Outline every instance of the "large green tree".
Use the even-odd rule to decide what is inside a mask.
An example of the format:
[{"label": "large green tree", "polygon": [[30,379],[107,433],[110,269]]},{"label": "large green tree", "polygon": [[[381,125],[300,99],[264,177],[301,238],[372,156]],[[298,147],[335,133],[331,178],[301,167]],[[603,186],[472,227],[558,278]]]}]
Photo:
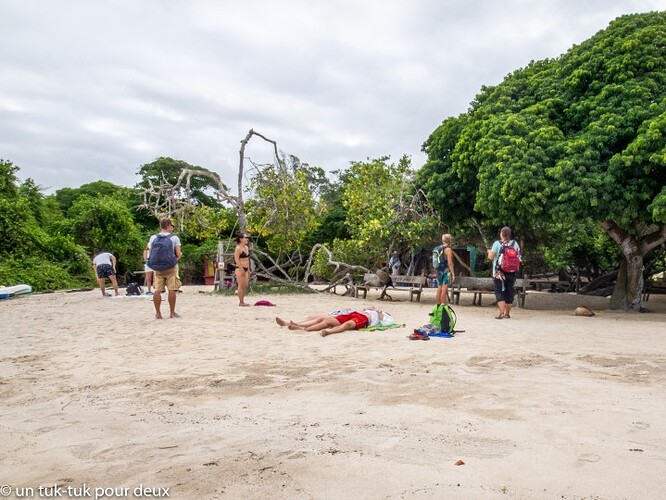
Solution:
[{"label": "large green tree", "polygon": [[48,232],[43,222],[46,217],[44,198],[40,188],[31,178],[20,184],[17,177],[18,168],[8,161],[0,160],[0,284],[9,285],[24,283],[31,285],[35,290],[53,289],[75,287],[92,281],[92,274],[88,259],[83,249],[74,242],[73,238],[54,232]]},{"label": "large green tree", "polygon": [[409,157],[404,156],[396,163],[390,163],[387,157],[352,163],[348,170],[341,174],[343,181],[342,203],[346,211],[345,224],[351,236],[350,242],[356,249],[358,255],[362,255],[376,265],[385,261],[393,250],[409,252],[420,246],[437,228],[437,222],[430,204],[423,194],[415,188],[414,175]]},{"label": "large green tree", "polygon": [[[510,75],[496,87],[483,88],[467,113],[444,122],[424,144],[428,159],[421,177],[435,179],[427,186],[431,197],[439,196],[443,210],[452,209],[458,217],[482,216],[486,222],[497,225],[510,224],[527,233],[549,223],[567,223],[589,218],[595,221],[618,246],[623,256],[621,271],[611,303],[612,308],[640,308],[643,264],[645,257],[666,241],[666,130],[666,12],[624,16],[612,22],[609,27],[556,59],[536,62]],[[442,181],[449,180],[474,202],[473,206],[445,196],[452,188],[438,183],[436,176]]]},{"label": "large green tree", "polygon": [[263,237],[269,250],[276,255],[296,251],[318,226],[320,209],[317,193],[322,182],[323,169],[303,164],[295,155],[283,159],[277,164],[264,165],[252,178],[249,187],[254,196],[246,202],[246,207],[249,231]]},{"label": "large green tree", "polygon": [[67,215],[62,225],[63,232],[74,238],[76,242],[84,247],[91,255],[101,251],[108,251],[114,254],[118,260],[120,274],[140,268],[143,249],[145,245],[145,239],[142,235],[139,227],[133,219],[132,213],[125,203],[124,199],[111,196],[103,196],[99,198],[93,198],[85,195],[78,198],[67,211]]}]

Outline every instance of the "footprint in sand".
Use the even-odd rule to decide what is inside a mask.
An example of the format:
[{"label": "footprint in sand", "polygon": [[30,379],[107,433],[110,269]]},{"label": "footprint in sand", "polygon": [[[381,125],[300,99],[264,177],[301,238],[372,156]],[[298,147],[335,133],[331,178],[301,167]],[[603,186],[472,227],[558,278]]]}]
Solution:
[{"label": "footprint in sand", "polygon": [[590,453],[584,453],[580,455],[579,454],[578,461],[595,463],[599,461],[600,461],[601,457],[598,455]]}]

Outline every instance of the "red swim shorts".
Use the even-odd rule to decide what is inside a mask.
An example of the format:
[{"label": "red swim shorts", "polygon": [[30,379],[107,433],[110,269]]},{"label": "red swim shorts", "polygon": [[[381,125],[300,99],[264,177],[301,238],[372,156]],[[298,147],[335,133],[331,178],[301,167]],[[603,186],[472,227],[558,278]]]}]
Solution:
[{"label": "red swim shorts", "polygon": [[356,326],[355,329],[360,329],[366,327],[368,323],[368,319],[366,315],[358,312],[350,312],[352,313],[335,316],[336,320],[337,320],[342,324],[350,320],[353,320]]}]

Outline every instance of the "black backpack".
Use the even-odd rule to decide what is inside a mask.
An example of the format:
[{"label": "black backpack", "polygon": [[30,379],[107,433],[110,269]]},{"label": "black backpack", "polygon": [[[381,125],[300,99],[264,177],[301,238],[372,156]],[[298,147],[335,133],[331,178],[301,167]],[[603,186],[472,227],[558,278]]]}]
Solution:
[{"label": "black backpack", "polygon": [[147,264],[152,269],[156,271],[162,271],[173,268],[177,265],[178,261],[175,252],[172,240],[171,234],[157,234],[150,247],[150,252]]},{"label": "black backpack", "polygon": [[142,295],[142,289],[140,285],[138,283],[134,282],[129,282],[131,283],[127,284],[126,291],[126,295],[129,296]]}]

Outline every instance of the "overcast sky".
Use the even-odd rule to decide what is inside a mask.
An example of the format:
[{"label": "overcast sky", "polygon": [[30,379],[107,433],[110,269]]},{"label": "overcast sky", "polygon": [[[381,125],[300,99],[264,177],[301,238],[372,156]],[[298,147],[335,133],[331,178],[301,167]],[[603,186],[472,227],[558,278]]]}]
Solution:
[{"label": "overcast sky", "polygon": [[[121,185],[134,186],[140,166],[164,155],[217,171],[229,185],[236,185],[239,143],[251,128],[276,141],[282,151],[330,171],[347,167],[350,162],[387,155],[396,161],[406,153],[418,168],[426,158],[420,151],[422,143],[445,118],[463,113],[483,85],[495,85],[510,73],[534,60],[557,57],[606,27],[610,21],[623,14],[666,9],[666,0],[323,0],[317,1],[269,0],[0,0],[0,157],[18,166],[20,179],[31,177],[49,192],[102,179]],[[256,162],[271,162],[269,144],[254,138],[245,153]]]}]

